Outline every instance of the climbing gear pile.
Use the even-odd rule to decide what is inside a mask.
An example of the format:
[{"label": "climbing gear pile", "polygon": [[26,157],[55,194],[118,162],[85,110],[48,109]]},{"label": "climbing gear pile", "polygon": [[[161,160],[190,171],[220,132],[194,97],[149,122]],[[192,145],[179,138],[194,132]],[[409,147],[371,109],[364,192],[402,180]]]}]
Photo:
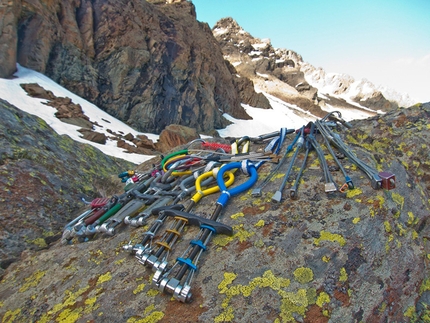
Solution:
[{"label": "climbing gear pile", "polygon": [[[337,131],[351,125],[343,120],[340,112],[335,111],[328,114],[323,118],[296,129],[282,128],[278,131],[252,138],[232,138],[231,145],[200,140],[191,141],[184,149],[176,151],[162,158],[160,163],[147,172],[127,171],[118,175],[125,184],[124,193],[107,198],[99,198],[87,203],[89,208],[65,226],[62,239],[63,243],[83,242],[102,236],[111,236],[127,227],[147,227],[137,242],[130,241],[122,249],[134,256],[140,264],[151,269],[154,273],[152,283],[159,290],[172,296],[182,302],[189,302],[192,298],[192,282],[203,254],[209,248],[212,237],[217,234],[233,235],[233,228],[221,221],[223,212],[232,198],[248,191],[256,184],[250,195],[254,197],[261,196],[263,189],[281,175],[282,179],[281,184],[270,199],[277,204],[282,203],[284,192],[297,160],[303,154],[299,170],[295,176],[290,189],[290,198],[297,199],[299,183],[305,171],[309,158],[315,153],[324,178],[324,192],[331,194],[335,192],[344,193],[349,189],[354,189],[354,185],[347,171],[339,159],[345,158],[358,167],[370,180],[373,189],[395,189],[395,175],[389,172],[380,172],[357,157],[353,150],[344,143]],[[184,235],[186,226],[198,226],[199,230],[196,236],[175,260],[171,257]],[[219,194],[210,217],[192,211],[202,198],[213,194]],[[265,162],[271,170],[258,185],[258,171]],[[337,185],[332,174],[333,169],[340,170],[344,176],[345,184]],[[295,136],[287,147],[284,147],[288,136],[295,132]],[[325,150],[334,162],[335,166],[329,166]],[[283,166],[291,155],[286,171],[282,170]],[[258,148],[251,151],[251,145]]]}]

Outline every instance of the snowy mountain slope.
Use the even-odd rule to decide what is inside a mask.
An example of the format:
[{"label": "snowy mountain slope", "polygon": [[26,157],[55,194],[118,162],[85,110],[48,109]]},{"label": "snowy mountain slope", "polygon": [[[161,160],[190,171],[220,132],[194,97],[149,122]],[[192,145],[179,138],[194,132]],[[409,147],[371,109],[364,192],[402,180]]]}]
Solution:
[{"label": "snowy mountain slope", "polygon": [[[158,135],[147,133],[140,133],[127,125],[111,116],[94,105],[60,86],[44,75],[18,65],[18,70],[13,80],[0,79],[0,97],[22,110],[35,115],[45,120],[57,133],[67,135],[77,141],[89,144],[99,149],[108,155],[120,158],[138,164],[149,159],[153,156],[126,153],[123,149],[116,147],[116,141],[108,139],[106,145],[99,144],[85,140],[78,131],[79,127],[63,122],[55,117],[56,109],[41,103],[47,101],[28,96],[19,84],[24,83],[37,83],[44,88],[53,92],[55,96],[71,98],[74,103],[80,104],[84,113],[89,117],[92,122],[96,122],[96,131],[104,133],[109,136],[108,129],[125,134],[130,133],[134,135],[144,134],[154,142],[158,140]],[[268,110],[259,109],[247,105],[243,105],[247,112],[253,119],[249,120],[242,120],[236,119],[227,114],[223,116],[233,123],[224,129],[217,129],[220,136],[225,137],[256,136],[278,130],[282,127],[291,128],[299,128],[310,121],[314,121],[317,117],[295,105],[286,102],[270,94],[263,92],[270,102],[272,109]],[[371,114],[358,115],[354,108],[343,112],[344,119],[349,120],[366,117]],[[328,112],[336,108],[326,105]]]},{"label": "snowy mountain slope", "polygon": [[307,82],[318,89],[318,93],[329,95],[344,99],[348,102],[353,102],[354,99],[361,98],[361,101],[371,98],[377,93],[379,92],[388,100],[394,102],[403,107],[409,107],[416,103],[410,98],[408,94],[402,94],[392,89],[382,86],[377,86],[368,80],[366,79],[355,79],[350,75],[338,73],[327,73],[323,68],[317,68],[306,62],[300,62],[302,72],[304,72]]},{"label": "snowy mountain slope", "polygon": [[270,39],[261,39],[254,37],[246,31],[232,18],[224,18],[217,22],[212,31],[220,45],[225,58],[234,66],[241,77],[247,77],[252,80],[257,91],[265,92],[277,97],[284,101],[299,105],[303,108],[320,117],[327,111],[334,109],[339,109],[355,119],[361,119],[380,113],[386,112],[399,106],[408,107],[414,104],[407,94],[401,94],[393,90],[381,86],[377,86],[365,79],[356,80],[349,75],[336,73],[326,73],[324,69],[315,67],[303,60],[302,56],[292,50],[272,47]]},{"label": "snowy mountain slope", "polygon": [[[62,87],[44,75],[18,65],[18,70],[14,78],[9,80],[0,78],[0,97],[22,110],[37,116],[41,118],[59,134],[65,134],[72,138],[73,140],[89,144],[99,149],[108,155],[124,159],[137,164],[144,162],[152,157],[143,155],[126,153],[123,149],[117,147],[116,141],[108,139],[105,145],[99,144],[83,139],[78,131],[79,127],[61,121],[54,115],[57,110],[42,103],[47,101],[46,100],[29,97],[19,84],[23,83],[37,83],[44,88],[53,92],[54,96],[71,98],[74,103],[80,104],[85,115],[89,117],[92,122],[96,122],[96,132],[104,133],[108,138],[111,134],[106,130],[110,129],[116,132],[126,134],[130,133],[136,136],[143,133],[138,132],[127,125],[111,116],[94,105]],[[158,140],[158,135],[144,133],[153,141]],[[132,145],[133,143],[127,142]]]}]

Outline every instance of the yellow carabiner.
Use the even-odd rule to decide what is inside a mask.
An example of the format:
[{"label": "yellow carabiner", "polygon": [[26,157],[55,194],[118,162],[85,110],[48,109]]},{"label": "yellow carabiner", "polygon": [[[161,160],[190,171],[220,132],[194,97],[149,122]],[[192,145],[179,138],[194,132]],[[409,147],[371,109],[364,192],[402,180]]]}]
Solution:
[{"label": "yellow carabiner", "polygon": [[[165,161],[164,165],[163,166],[163,171],[166,172],[168,171],[167,166],[175,162],[175,161],[183,159],[184,156],[188,156],[186,154],[182,154],[180,155],[174,156]],[[178,176],[191,175],[192,173],[193,172],[189,170],[187,171],[173,171],[171,175],[174,176]]]},{"label": "yellow carabiner", "polygon": [[[196,192],[191,199],[194,203],[198,203],[203,196],[212,194],[220,191],[220,189],[218,185],[213,186],[204,190],[202,190],[201,183],[201,181],[209,177],[214,176],[214,170],[207,172],[199,176],[196,180],[195,187],[196,185]],[[227,188],[233,184],[234,180],[234,175],[231,171],[226,171],[225,173],[228,177],[227,181],[225,183]]]}]

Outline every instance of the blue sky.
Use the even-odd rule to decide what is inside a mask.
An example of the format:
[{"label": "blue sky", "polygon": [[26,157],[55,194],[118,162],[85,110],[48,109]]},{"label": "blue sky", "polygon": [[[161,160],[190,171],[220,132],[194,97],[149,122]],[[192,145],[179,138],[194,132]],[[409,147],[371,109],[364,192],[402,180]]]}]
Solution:
[{"label": "blue sky", "polygon": [[377,85],[382,85],[392,88],[401,93],[408,93],[410,97],[420,102],[430,102],[430,0],[364,0],[360,1],[318,0],[295,0],[285,1],[265,0],[192,0],[196,8],[197,20],[208,23],[211,29],[220,18],[232,17],[251,35],[258,38],[270,38],[273,46],[290,49],[300,54],[305,61],[317,67],[322,67],[328,72],[348,73],[355,78],[366,78]]}]

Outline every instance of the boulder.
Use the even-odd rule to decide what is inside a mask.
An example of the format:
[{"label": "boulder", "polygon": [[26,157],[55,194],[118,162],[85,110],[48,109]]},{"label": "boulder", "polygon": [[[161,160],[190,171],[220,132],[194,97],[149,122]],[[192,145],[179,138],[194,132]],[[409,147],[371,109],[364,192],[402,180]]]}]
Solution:
[{"label": "boulder", "polygon": [[36,83],[29,83],[25,84],[20,84],[21,87],[26,91],[29,96],[42,99],[51,100],[55,98],[55,95],[51,92],[53,91],[46,90],[38,84]]},{"label": "boulder", "polygon": [[82,138],[83,138],[90,141],[104,145],[106,142],[107,138],[105,134],[93,131],[86,129],[82,129],[78,130],[83,135]]},{"label": "boulder", "polygon": [[154,142],[145,135],[139,134],[141,135],[137,135],[133,142],[137,147],[144,148],[152,150],[156,149],[155,148]]},{"label": "boulder", "polygon": [[169,151],[173,148],[183,145],[191,141],[200,137],[196,130],[188,127],[173,124],[166,127],[161,133],[158,141],[155,146],[158,151],[165,153]]}]

